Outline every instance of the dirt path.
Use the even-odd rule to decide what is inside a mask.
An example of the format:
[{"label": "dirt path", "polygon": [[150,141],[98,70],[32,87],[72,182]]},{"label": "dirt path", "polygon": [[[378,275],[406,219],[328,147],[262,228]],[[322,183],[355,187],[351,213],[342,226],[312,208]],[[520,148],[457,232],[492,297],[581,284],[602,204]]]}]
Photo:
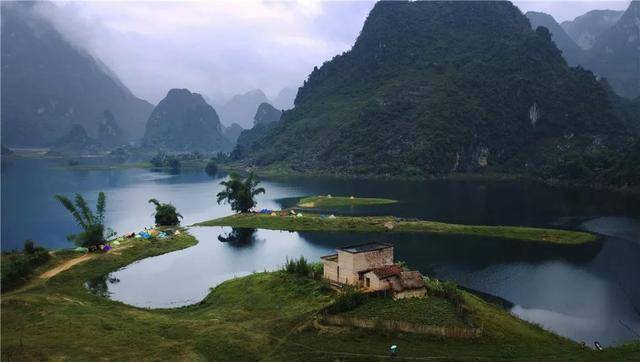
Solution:
[{"label": "dirt path", "polygon": [[44,279],[48,279],[56,275],[61,272],[66,270],[72,267],[77,264],[84,262],[93,258],[96,254],[84,254],[82,256],[68,260],[57,266],[56,267],[45,272],[40,275],[39,278]]}]

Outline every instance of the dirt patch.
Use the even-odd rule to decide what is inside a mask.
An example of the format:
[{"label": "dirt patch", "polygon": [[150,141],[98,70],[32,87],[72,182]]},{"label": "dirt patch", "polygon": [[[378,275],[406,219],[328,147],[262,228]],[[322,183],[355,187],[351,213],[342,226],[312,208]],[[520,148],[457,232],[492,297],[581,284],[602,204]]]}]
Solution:
[{"label": "dirt patch", "polygon": [[69,269],[77,264],[84,262],[91,259],[96,255],[92,254],[84,254],[82,256],[68,260],[57,266],[56,267],[45,272],[40,275],[39,278],[44,279],[48,279],[56,275],[65,270]]}]

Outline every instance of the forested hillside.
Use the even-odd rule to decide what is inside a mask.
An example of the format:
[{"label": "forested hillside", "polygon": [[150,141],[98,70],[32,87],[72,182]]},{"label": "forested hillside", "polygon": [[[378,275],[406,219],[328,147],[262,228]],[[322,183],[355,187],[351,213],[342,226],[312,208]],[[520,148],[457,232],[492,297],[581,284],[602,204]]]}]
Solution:
[{"label": "forested hillside", "polygon": [[[623,161],[634,141],[626,124],[614,110],[607,91],[588,70],[568,66],[545,28],[532,30],[528,20],[509,2],[379,2],[371,11],[355,44],[351,50],[314,69],[297,95],[295,109],[283,113],[280,123],[249,142],[242,142],[242,152],[236,152],[236,158],[247,164],[300,171],[363,175],[391,175],[424,176],[466,172],[497,172],[574,180],[602,184],[621,172]],[[617,178],[620,184],[638,182],[637,174],[635,179]]]}]

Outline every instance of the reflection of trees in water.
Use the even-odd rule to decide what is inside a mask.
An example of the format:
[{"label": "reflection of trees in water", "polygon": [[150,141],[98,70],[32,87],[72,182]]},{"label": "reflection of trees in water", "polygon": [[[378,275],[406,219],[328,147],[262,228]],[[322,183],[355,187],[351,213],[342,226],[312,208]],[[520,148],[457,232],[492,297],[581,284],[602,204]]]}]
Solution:
[{"label": "reflection of trees in water", "polygon": [[435,266],[450,265],[461,265],[471,269],[483,269],[492,265],[516,262],[525,262],[534,263],[558,260],[577,265],[584,265],[589,263],[602,251],[603,243],[597,242],[578,245],[567,245],[547,243],[541,243],[463,235],[443,235],[420,233],[357,233],[299,232],[300,236],[309,243],[324,248],[338,248],[350,244],[373,241],[380,241],[395,244],[395,258],[406,262],[412,267],[427,271],[433,271]]},{"label": "reflection of trees in water", "polygon": [[251,245],[254,240],[254,236],[256,232],[256,229],[248,228],[232,228],[232,231],[227,233],[221,234],[217,237],[219,241],[228,243],[233,246],[247,246]]},{"label": "reflection of trees in water", "polygon": [[111,294],[108,285],[111,284],[115,284],[121,282],[118,278],[110,276],[112,274],[107,274],[88,280],[86,283],[86,287],[94,294],[103,297],[108,298]]}]

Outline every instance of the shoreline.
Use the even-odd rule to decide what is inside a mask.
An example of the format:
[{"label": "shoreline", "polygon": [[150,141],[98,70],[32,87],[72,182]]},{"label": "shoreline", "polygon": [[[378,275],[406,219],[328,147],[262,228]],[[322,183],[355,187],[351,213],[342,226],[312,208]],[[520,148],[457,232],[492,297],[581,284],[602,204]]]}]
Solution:
[{"label": "shoreline", "polygon": [[[332,301],[335,296],[322,291],[321,282],[289,275],[280,271],[254,273],[248,276],[230,279],[211,289],[202,301],[185,307],[152,309],[140,308],[88,292],[85,283],[143,259],[189,248],[200,242],[186,231],[182,235],[166,240],[148,241],[133,238],[108,253],[97,253],[87,260],[46,279],[35,277],[22,288],[2,294],[2,358],[39,359],[46,356],[61,358],[94,358],[115,353],[125,359],[159,358],[171,352],[189,359],[239,355],[270,356],[276,361],[289,356],[326,357],[356,351],[369,351],[361,357],[376,357],[377,347],[389,339],[387,334],[355,328],[346,329],[316,326],[315,315]],[[582,348],[580,344],[517,317],[467,291],[462,291],[473,310],[474,323],[482,327],[485,333],[476,340],[449,338],[431,338],[416,334],[406,333],[393,336],[403,345],[405,353],[415,357],[437,357],[445,355],[454,359],[475,356],[484,359],[504,358],[503,347],[509,345],[509,357],[545,359],[552,355],[586,359],[631,357],[640,351],[640,343],[632,342],[606,348],[604,353]],[[290,348],[275,350],[272,341],[280,341],[283,334],[291,343]],[[100,347],[92,348],[97,337],[101,342]],[[58,328],[63,323],[67,328]]]},{"label": "shoreline", "polygon": [[267,214],[238,214],[192,224],[196,226],[221,226],[243,228],[297,231],[338,231],[361,232],[410,232],[439,234],[470,235],[510,239],[528,242],[536,242],[566,245],[577,245],[599,241],[599,236],[591,233],[579,231],[513,226],[492,226],[452,224],[422,220],[412,220],[393,217],[371,216],[337,216],[333,218],[323,217],[319,214],[305,213],[302,217],[284,216],[271,216]]},{"label": "shoreline", "polygon": [[[513,174],[497,172],[475,173],[457,173],[442,175],[405,176],[401,175],[358,175],[342,173],[329,173],[317,171],[303,172],[276,169],[248,167],[243,165],[224,163],[219,163],[218,168],[227,172],[237,172],[243,174],[253,171],[260,177],[277,180],[293,177],[341,180],[377,180],[400,181],[469,181],[506,182],[510,181],[529,182],[556,188],[581,188],[589,190],[613,192],[628,195],[640,196],[640,186],[624,187],[585,183],[571,180],[546,179],[518,173]],[[99,165],[82,167],[82,165],[74,166],[64,166],[60,168],[71,170],[122,170],[136,168],[154,168],[147,162],[134,162],[121,164]],[[92,155],[28,156],[12,154],[2,156],[2,160],[41,159],[106,158],[108,155],[98,154]],[[201,165],[194,165],[179,168],[183,169],[196,169]],[[202,168],[206,165],[206,160],[203,160]],[[169,169],[162,166],[160,169]]]}]

